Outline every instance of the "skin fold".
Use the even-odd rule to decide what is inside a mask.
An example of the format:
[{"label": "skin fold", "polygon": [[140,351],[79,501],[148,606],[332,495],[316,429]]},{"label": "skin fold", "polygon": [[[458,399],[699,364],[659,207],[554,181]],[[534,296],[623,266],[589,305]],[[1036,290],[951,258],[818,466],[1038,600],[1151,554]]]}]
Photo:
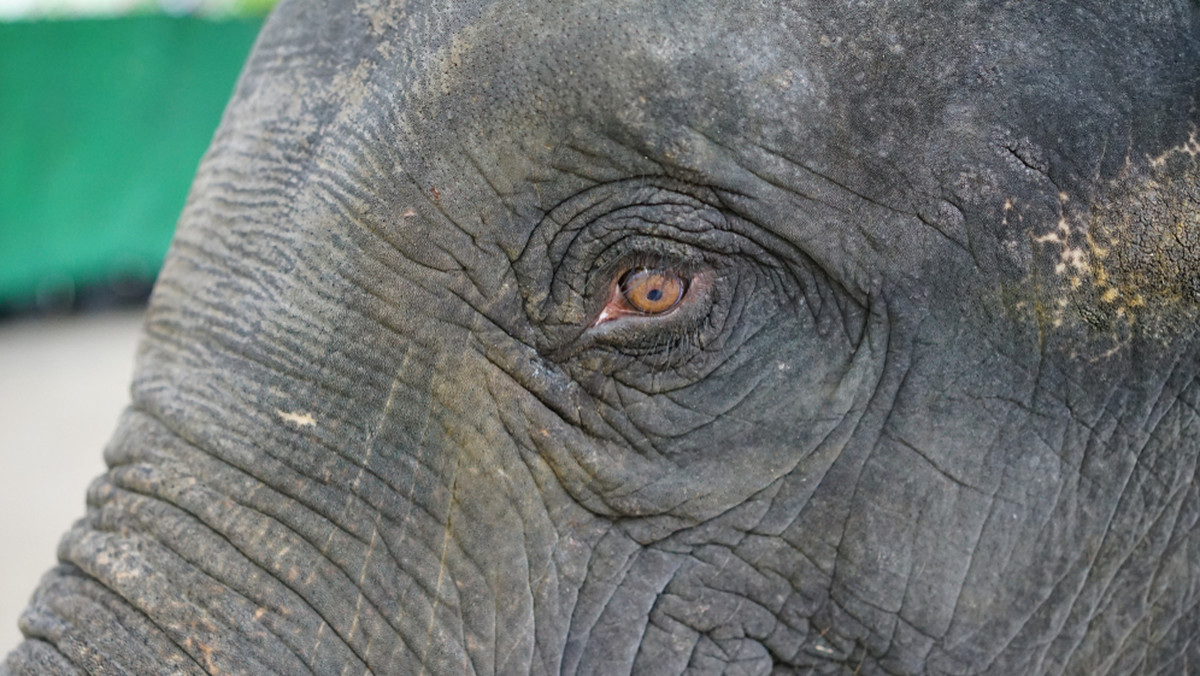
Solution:
[{"label": "skin fold", "polygon": [[[1194,2],[670,2],[332,2],[285,0],[267,23],[200,169],[148,312],[130,406],[104,454],[110,470],[89,489],[87,515],[61,542],[59,558],[20,620],[26,639],[0,667],[0,674],[1183,674],[1200,662],[1199,418],[1200,190],[1200,7]],[[636,271],[660,284],[628,299]]]}]

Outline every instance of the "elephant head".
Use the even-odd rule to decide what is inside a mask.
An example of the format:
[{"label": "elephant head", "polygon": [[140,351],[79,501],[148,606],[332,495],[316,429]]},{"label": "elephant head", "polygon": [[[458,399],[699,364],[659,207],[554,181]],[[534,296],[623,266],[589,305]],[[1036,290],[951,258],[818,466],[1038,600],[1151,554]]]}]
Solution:
[{"label": "elephant head", "polygon": [[331,2],[286,0],[266,24],[198,175],[148,312],[130,406],[106,452],[108,467],[20,623],[26,636],[0,673],[716,674],[1021,674],[1182,673],[1200,660],[1200,417],[1200,339],[1200,6],[1189,0],[1104,3],[585,0]]}]

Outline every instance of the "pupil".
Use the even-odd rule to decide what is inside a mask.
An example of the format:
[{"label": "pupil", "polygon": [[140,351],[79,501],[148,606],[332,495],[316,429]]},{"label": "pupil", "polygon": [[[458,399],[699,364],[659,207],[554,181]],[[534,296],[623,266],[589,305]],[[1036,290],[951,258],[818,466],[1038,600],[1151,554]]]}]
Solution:
[{"label": "pupil", "polygon": [[650,290],[647,294],[648,299],[651,301],[659,301],[662,297],[662,291],[656,288]]}]

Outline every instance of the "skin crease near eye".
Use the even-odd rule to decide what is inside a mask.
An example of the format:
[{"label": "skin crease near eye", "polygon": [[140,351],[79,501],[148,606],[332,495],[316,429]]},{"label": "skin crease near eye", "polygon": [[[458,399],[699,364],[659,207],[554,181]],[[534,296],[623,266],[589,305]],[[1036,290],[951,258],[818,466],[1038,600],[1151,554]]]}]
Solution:
[{"label": "skin crease near eye", "polygon": [[660,315],[668,313],[677,306],[686,294],[688,289],[688,281],[670,270],[635,268],[624,272],[612,286],[608,302],[593,324],[594,327],[625,315]]}]

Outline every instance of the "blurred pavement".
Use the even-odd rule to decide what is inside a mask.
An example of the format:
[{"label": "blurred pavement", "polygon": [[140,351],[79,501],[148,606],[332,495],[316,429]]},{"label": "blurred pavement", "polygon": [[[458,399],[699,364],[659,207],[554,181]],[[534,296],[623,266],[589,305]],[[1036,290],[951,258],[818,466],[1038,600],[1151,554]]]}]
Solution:
[{"label": "blurred pavement", "polygon": [[104,470],[102,452],[129,397],[129,383],[142,311],[128,311],[91,316],[0,322],[0,659],[21,640],[15,622],[42,574],[55,563],[55,551],[60,536],[84,513],[86,486]]}]

